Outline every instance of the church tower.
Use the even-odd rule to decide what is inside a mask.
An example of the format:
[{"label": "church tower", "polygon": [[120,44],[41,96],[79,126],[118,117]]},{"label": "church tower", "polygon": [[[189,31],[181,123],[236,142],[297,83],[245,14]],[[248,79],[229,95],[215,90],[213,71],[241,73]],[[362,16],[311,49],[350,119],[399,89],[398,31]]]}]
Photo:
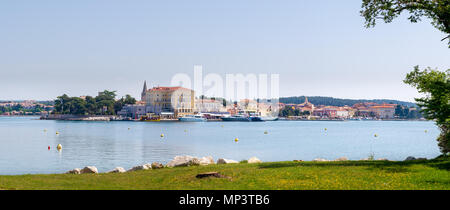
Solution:
[{"label": "church tower", "polygon": [[144,81],[143,92],[142,90],[141,97],[141,101],[145,101],[145,97],[147,89],[146,81]]}]

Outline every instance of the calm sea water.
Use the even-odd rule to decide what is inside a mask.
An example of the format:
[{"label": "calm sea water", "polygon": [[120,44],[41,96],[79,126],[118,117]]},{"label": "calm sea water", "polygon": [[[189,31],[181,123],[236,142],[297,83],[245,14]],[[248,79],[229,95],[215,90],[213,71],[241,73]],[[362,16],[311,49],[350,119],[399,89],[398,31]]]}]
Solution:
[{"label": "calm sea water", "polygon": [[[215,160],[222,158],[241,160],[255,156],[265,161],[295,160],[293,159],[310,160],[316,158],[335,159],[343,156],[357,160],[368,157],[372,153],[378,158],[387,158],[391,160],[402,160],[409,156],[433,158],[439,154],[436,138],[440,132],[433,122],[407,121],[347,121],[343,122],[293,121],[258,122],[206,122],[202,123],[158,122],[88,122],[39,120],[32,117],[0,117],[0,174],[62,173],[73,168],[81,168],[88,165],[95,165],[101,173],[120,165],[126,169],[136,165],[155,161],[166,163],[176,155],[213,156]],[[62,144],[63,148],[59,153],[56,149],[56,144]],[[163,132],[164,138],[159,137]],[[233,140],[239,138],[238,143]]]}]

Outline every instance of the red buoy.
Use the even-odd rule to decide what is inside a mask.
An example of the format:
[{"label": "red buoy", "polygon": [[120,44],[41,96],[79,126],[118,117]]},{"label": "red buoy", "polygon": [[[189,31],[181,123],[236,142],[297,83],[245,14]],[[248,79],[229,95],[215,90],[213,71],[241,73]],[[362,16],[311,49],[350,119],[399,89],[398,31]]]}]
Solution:
[{"label": "red buoy", "polygon": [[50,150],[50,146],[48,146],[48,150]]}]

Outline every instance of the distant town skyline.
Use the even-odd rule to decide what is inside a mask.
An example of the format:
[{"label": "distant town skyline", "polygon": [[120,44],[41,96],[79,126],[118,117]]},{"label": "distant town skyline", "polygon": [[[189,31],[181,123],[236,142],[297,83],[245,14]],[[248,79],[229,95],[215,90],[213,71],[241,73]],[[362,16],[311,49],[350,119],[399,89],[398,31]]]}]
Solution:
[{"label": "distant town skyline", "polygon": [[212,2],[204,0],[162,2],[158,1],[85,1],[67,2],[46,0],[37,2],[30,1],[23,3],[16,1],[3,2],[0,11],[2,33],[0,35],[0,76],[0,100],[52,100],[63,93],[73,96],[94,95],[103,90],[116,90],[119,97],[129,94],[139,100],[144,80],[149,88],[156,86],[170,86],[171,78],[178,73],[192,74],[193,65],[203,65],[203,73],[228,74],[280,74],[280,96],[326,96],[348,99],[391,99],[413,102],[415,97],[420,96],[415,89],[401,82],[405,76],[416,65],[444,70],[450,68],[450,52],[445,42],[439,41],[445,36],[431,26],[427,19],[415,24],[410,23],[404,15],[389,24],[379,23],[376,28],[364,29],[364,19],[359,15],[361,0],[315,2],[290,0],[279,2],[261,0]]}]

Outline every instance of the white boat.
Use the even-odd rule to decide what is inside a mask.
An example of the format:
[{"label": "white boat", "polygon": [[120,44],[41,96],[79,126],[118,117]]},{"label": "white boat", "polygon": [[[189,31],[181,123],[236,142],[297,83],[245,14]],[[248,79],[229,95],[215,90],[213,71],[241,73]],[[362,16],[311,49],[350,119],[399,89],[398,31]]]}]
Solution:
[{"label": "white boat", "polygon": [[261,117],[262,120],[265,121],[277,121],[279,118],[278,117],[266,116],[265,117]]},{"label": "white boat", "polygon": [[204,122],[208,120],[201,115],[186,115],[186,116],[178,118],[180,120],[178,121],[189,122]]}]

